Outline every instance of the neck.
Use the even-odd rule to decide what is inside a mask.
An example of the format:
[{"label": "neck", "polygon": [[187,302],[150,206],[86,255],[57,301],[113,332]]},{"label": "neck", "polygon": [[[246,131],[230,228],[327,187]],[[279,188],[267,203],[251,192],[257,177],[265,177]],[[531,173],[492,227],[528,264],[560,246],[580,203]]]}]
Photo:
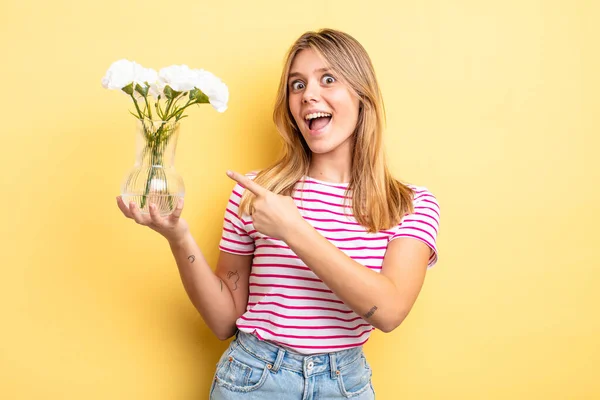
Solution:
[{"label": "neck", "polygon": [[308,174],[308,176],[319,180],[334,183],[346,183],[350,182],[352,165],[351,152],[349,148],[344,149],[345,146],[341,146],[331,152],[323,154],[312,154]]}]

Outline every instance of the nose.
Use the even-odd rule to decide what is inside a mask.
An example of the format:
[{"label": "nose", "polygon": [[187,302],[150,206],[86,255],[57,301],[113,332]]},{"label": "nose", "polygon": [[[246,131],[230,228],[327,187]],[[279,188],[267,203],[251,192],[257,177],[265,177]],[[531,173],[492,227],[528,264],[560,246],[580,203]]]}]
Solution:
[{"label": "nose", "polygon": [[303,94],[302,101],[303,99],[303,103],[316,102],[319,100],[320,92],[320,88],[318,84],[319,83],[312,82],[308,82]]}]

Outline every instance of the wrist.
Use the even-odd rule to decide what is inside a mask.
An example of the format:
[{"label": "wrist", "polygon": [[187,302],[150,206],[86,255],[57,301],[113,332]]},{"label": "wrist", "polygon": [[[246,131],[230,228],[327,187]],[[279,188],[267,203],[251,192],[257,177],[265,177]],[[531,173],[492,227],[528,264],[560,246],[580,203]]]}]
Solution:
[{"label": "wrist", "polygon": [[168,238],[169,245],[173,248],[180,248],[185,246],[192,234],[188,231],[184,232],[186,233],[177,236],[173,238]]},{"label": "wrist", "polygon": [[301,241],[315,229],[303,218],[301,218],[295,223],[290,225],[291,227],[285,231],[285,236],[281,239],[290,247],[294,246],[297,243]]}]

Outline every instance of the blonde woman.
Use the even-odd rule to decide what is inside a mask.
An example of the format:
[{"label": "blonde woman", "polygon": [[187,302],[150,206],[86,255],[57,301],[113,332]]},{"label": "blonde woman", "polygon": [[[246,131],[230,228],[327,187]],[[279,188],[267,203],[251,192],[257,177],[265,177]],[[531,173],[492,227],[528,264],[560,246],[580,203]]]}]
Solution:
[{"label": "blonde woman", "polygon": [[375,328],[388,333],[400,325],[410,311],[421,289],[426,271],[437,262],[436,238],[439,225],[439,207],[435,197],[425,187],[404,184],[393,178],[387,169],[382,142],[384,116],[383,103],[371,61],[363,47],[351,35],[330,29],[304,33],[290,48],[283,69],[274,112],[274,121],[284,141],[283,155],[275,164],[255,174],[226,173],[236,182],[225,213],[218,264],[214,273],[203,257],[181,216],[183,200],[169,217],[162,218],[151,208],[151,215],[142,215],[134,205],[127,206],[118,198],[119,207],[126,216],[159,232],[169,241],[187,294],[215,335],[222,341],[236,335],[218,363],[210,393],[210,399],[373,399],[375,395],[371,380],[372,372],[361,348]]}]

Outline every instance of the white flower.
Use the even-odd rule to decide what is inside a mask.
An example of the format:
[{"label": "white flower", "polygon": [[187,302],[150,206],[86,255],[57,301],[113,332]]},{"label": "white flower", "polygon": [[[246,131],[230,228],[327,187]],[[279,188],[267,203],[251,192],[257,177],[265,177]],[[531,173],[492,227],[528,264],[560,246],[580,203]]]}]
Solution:
[{"label": "white flower", "polygon": [[158,81],[155,89],[158,93],[162,93],[162,91],[167,84],[170,87],[175,91],[180,92],[188,91],[194,88],[196,74],[186,65],[173,65],[160,69],[158,76]]},{"label": "white flower", "polygon": [[202,69],[194,70],[196,77],[195,86],[203,92],[209,99],[210,104],[219,112],[223,112],[227,109],[227,105],[229,98],[229,94],[228,87],[220,79],[210,72]]},{"label": "white flower", "polygon": [[115,90],[119,90],[132,83],[135,90],[135,84],[140,84],[140,86],[145,87],[147,81],[149,85],[156,82],[158,76],[155,70],[151,69],[146,69],[136,62],[125,59],[121,59],[112,63],[102,80],[102,86],[105,88]]},{"label": "white flower", "polygon": [[160,98],[164,98],[164,91],[165,83],[163,82],[159,79],[154,83],[150,84],[149,91],[149,95],[150,95],[156,99],[160,96],[162,97]]},{"label": "white flower", "polygon": [[[158,117],[168,120],[172,118],[180,119],[186,116],[181,113],[190,105],[208,102],[219,112],[223,112],[228,109],[229,92],[228,87],[217,77],[211,73],[202,69],[191,69],[186,65],[172,65],[161,69],[158,74],[152,69],[146,69],[136,62],[122,59],[112,63],[102,80],[102,86],[108,89],[114,89],[122,91],[133,97],[136,107],[137,114],[133,115],[141,120],[145,118],[152,118],[150,111],[156,108]],[[159,98],[165,98],[168,94],[167,108],[163,110]],[[178,94],[190,92],[189,100]],[[156,101],[152,102],[146,96],[152,96]],[[187,102],[183,105],[178,105],[179,101]],[[139,93],[135,88],[139,88]]]}]

